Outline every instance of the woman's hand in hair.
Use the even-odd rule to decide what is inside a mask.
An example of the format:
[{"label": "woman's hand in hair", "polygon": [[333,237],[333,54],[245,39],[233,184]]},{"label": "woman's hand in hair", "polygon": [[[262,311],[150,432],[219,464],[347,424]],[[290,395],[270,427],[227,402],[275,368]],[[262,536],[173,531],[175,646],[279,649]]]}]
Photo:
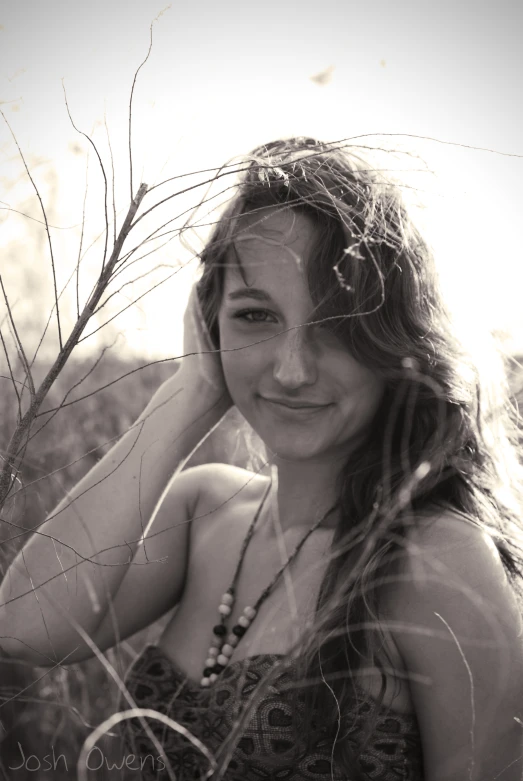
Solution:
[{"label": "woman's hand in hair", "polygon": [[221,359],[219,351],[212,341],[201,310],[195,284],[191,291],[184,316],[184,331],[182,371],[192,377],[192,381],[197,380],[204,384],[206,391],[210,390],[217,398],[226,395],[232,407],[233,402],[229,395],[223,372]]}]

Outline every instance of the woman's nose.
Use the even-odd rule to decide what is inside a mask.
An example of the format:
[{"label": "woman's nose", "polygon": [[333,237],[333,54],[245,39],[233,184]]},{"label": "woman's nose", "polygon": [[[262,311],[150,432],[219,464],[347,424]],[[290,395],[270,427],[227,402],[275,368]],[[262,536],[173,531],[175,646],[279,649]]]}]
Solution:
[{"label": "woman's nose", "polygon": [[310,342],[310,336],[304,326],[280,335],[275,341],[274,376],[281,386],[290,389],[296,389],[304,385],[313,385],[317,379],[317,365],[314,347]]}]

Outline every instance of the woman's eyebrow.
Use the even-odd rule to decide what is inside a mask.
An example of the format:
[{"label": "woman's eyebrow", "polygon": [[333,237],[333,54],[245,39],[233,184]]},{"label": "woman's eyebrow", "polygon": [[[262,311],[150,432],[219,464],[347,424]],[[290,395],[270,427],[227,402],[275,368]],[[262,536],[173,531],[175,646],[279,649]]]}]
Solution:
[{"label": "woman's eyebrow", "polygon": [[241,287],[229,293],[227,298],[231,301],[241,298],[250,298],[261,301],[267,302],[272,300],[270,295],[262,289],[250,287]]}]

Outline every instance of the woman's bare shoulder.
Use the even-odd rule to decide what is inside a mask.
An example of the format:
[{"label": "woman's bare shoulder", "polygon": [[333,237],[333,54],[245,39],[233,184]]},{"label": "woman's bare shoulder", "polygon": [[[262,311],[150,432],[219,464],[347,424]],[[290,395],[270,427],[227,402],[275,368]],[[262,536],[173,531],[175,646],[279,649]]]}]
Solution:
[{"label": "woman's bare shoulder", "polygon": [[488,757],[495,757],[500,745],[511,751],[520,745],[520,735],[515,728],[515,718],[520,721],[523,698],[523,626],[519,599],[506,573],[495,543],[485,526],[450,510],[413,526],[406,538],[405,569],[397,583],[387,591],[385,615],[404,668],[408,673],[410,690],[422,737],[424,755],[431,768],[451,751],[465,763],[464,747],[469,739],[471,713],[474,720],[474,734],[481,737],[476,743],[475,754],[482,768]]},{"label": "woman's bare shoulder", "polygon": [[461,512],[449,508],[433,512],[422,518],[418,518],[412,525],[406,537],[407,543],[406,549],[410,557],[423,554],[429,557],[445,558],[454,554],[467,556],[477,554],[480,550],[494,561],[501,563],[498,551],[493,538],[486,525],[479,522]]},{"label": "woman's bare shoulder", "polygon": [[397,582],[388,585],[385,601],[389,607],[401,605],[413,599],[416,593],[423,602],[428,599],[429,594],[446,599],[452,594],[472,592],[486,601],[505,598],[512,602],[514,597],[498,548],[493,537],[486,526],[452,509],[446,509],[414,520],[404,536],[402,550],[397,559]]},{"label": "woman's bare shoulder", "polygon": [[268,483],[269,478],[243,468],[225,463],[216,462],[199,465],[186,470],[185,474],[190,481],[194,500],[193,505],[196,517],[201,517],[215,511],[222,505],[240,502],[250,502],[257,499]]}]

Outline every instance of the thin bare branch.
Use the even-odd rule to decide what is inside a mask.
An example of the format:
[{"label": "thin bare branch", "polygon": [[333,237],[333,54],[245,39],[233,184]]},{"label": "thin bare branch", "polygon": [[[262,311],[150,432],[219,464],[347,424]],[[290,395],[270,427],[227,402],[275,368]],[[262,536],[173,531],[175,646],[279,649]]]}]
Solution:
[{"label": "thin bare branch", "polygon": [[76,295],[77,317],[78,319],[80,316],[79,287],[79,275],[82,252],[85,223],[86,202],[88,193],[88,183],[89,161],[89,155],[87,155],[86,174],[86,180],[82,212],[81,234],[76,267]]},{"label": "thin bare branch", "polygon": [[[232,175],[230,171],[226,171],[211,178],[190,186],[171,195],[158,202],[140,215],[133,224],[133,227],[146,216],[160,206],[176,197],[213,182],[224,176]],[[249,169],[249,165],[234,172],[235,173],[240,173]]]},{"label": "thin bare branch", "polygon": [[[49,516],[36,526],[32,528],[25,527],[20,524],[10,522],[5,519],[0,519],[7,525],[17,528],[22,529],[22,533],[6,539],[4,542],[7,543],[17,539],[21,536],[31,533],[46,537],[57,542],[66,547],[76,554],[83,561],[90,561],[101,566],[121,566],[121,563],[114,564],[103,564],[99,562],[95,562],[91,557],[85,557],[72,546],[57,538],[50,534],[40,531],[40,527],[58,515],[70,506],[75,501],[118,470],[129,454],[134,448],[138,440],[143,426],[141,420],[138,425],[139,430],[136,440],[131,446],[130,450],[116,466],[103,478],[92,486],[86,489],[82,492],[73,500],[53,515]],[[60,576],[64,573],[76,568],[77,564],[73,564],[65,570],[53,576],[40,584],[40,587],[44,586],[52,580]],[[32,592],[34,588],[9,600],[4,604],[8,604]],[[96,553],[98,555],[110,549],[105,549]],[[125,543],[117,547],[123,547],[128,544]],[[130,563],[130,560],[126,564]]]},{"label": "thin bare branch", "polygon": [[74,122],[69,108],[65,86],[62,79],[62,85],[67,113],[73,128],[87,139],[92,146],[97,156],[104,181],[104,208],[105,230],[105,241],[102,265],[102,271],[104,270],[106,258],[107,258],[108,244],[109,221],[108,220],[108,184],[105,169],[101,157],[93,140],[84,132],[79,129]]},{"label": "thin bare branch", "polygon": [[[131,285],[148,276],[159,269],[166,268],[172,269],[174,267],[169,264],[159,264],[148,270],[142,274],[124,283],[116,290],[109,294],[107,298],[100,304],[94,314],[98,314],[103,307],[105,307],[110,300],[117,295],[121,294],[123,289],[127,286]],[[177,271],[181,270],[179,266],[176,270]],[[137,302],[140,299],[136,299]]]},{"label": "thin bare branch", "polygon": [[[172,232],[171,240],[174,238],[187,228],[184,226],[162,233],[157,233],[174,221],[187,214],[192,213],[205,203],[209,203],[210,201],[223,195],[230,190],[235,190],[238,184],[234,183],[218,193],[203,200],[179,213],[175,217],[168,220],[153,231],[146,237],[135,247],[130,251],[123,261],[124,262],[136,252],[142,245],[154,240],[162,238]],[[191,226],[192,228],[197,227],[209,227],[217,223],[218,219],[207,223],[198,223]],[[220,208],[223,204],[222,203],[216,208]],[[207,215],[211,212],[207,212]]]},{"label": "thin bare branch", "polygon": [[41,427],[30,436],[28,442],[37,436],[53,419],[56,415],[63,407],[65,402],[72,392],[82,384],[96,369],[104,357],[106,352],[114,346],[116,338],[111,345],[104,346],[96,360],[85,375],[84,375],[68,389],[59,406],[53,410],[53,414],[45,421]]},{"label": "thin bare branch", "polygon": [[[215,176],[205,182],[202,182],[200,186],[221,177],[219,177],[215,172],[224,172],[223,176],[232,173],[240,173],[248,169],[261,170],[273,167],[268,164],[261,164],[251,163],[247,164],[247,168],[241,166],[246,166],[246,160],[242,159],[238,160],[233,157],[233,160],[223,165],[197,171],[177,175],[150,187],[149,192],[172,181],[189,176],[194,176],[206,173],[214,172]],[[365,137],[373,137],[375,138],[386,135],[400,137],[405,134],[383,134],[369,133],[358,136],[350,137],[330,142],[324,142],[323,146],[328,146],[332,151],[345,148],[349,143]],[[312,148],[305,154],[302,152],[298,153],[296,158],[289,157],[286,163],[298,162],[300,159],[319,156],[323,153],[322,150],[316,151]],[[419,159],[419,156],[407,150],[394,150],[386,149],[387,153],[398,152],[409,157],[413,157]],[[370,147],[366,145],[358,145],[351,143],[350,146],[361,149],[367,149],[371,151],[381,151],[374,146]],[[427,137],[419,136],[411,136],[421,139],[438,141],[436,139],[431,139]],[[469,147],[473,149],[480,149],[473,147]],[[237,169],[232,171],[226,169]],[[451,144],[454,142],[445,142]]]},{"label": "thin bare branch", "polygon": [[11,377],[1,374],[0,375],[0,379],[5,379],[10,381],[16,384],[17,385],[21,386],[21,388],[25,387],[25,383],[18,380],[12,376]]},{"label": "thin bare branch", "polygon": [[[137,298],[130,302],[128,306],[125,307],[112,317],[86,336],[78,340],[78,344],[91,337],[96,333],[105,327],[124,312],[162,284],[167,281],[173,276],[181,271],[184,267],[182,266],[150,288]],[[95,312],[96,314],[99,310],[98,308]]]},{"label": "thin bare branch", "polygon": [[[0,203],[5,205],[0,206],[0,209],[12,212],[20,215],[41,225],[45,226],[46,224],[44,221],[27,214],[10,206],[1,200]],[[72,230],[79,226],[76,225],[68,226],[59,226],[53,225],[49,223],[48,226],[50,229],[63,230]]]},{"label": "thin bare branch", "polygon": [[67,407],[82,401],[93,396],[103,390],[132,375],[137,372],[154,365],[172,362],[173,361],[179,360],[180,357],[175,356],[167,358],[155,360],[131,370],[89,393],[63,405],[40,412],[34,417],[37,418],[50,413],[58,409]]},{"label": "thin bare branch", "polygon": [[[116,213],[115,186],[115,176],[114,161],[109,131],[107,123],[107,118],[104,111],[104,122],[106,130],[107,140],[109,149],[112,175],[111,178],[112,203],[113,211],[113,244],[116,243],[116,232],[117,228]],[[132,193],[131,198],[132,200]]]},{"label": "thin bare branch", "polygon": [[12,384],[17,398],[18,406],[18,415],[17,419],[20,420],[22,416],[21,397],[18,391],[17,384],[23,384],[15,379],[11,365],[9,355],[5,341],[2,333],[0,329],[0,340],[1,340],[8,367],[10,378]]},{"label": "thin bare branch", "polygon": [[71,333],[67,341],[32,400],[31,404],[11,438],[7,448],[5,462],[0,474],[0,508],[11,491],[11,476],[22,445],[40,407],[50,388],[67,361],[97,306],[106,288],[114,267],[117,262],[124,242],[131,228],[134,217],[147,191],[147,184],[142,184],[128,211],[107,266],[99,277],[94,293],[89,299]]},{"label": "thin bare branch", "polygon": [[[105,233],[105,228],[94,238],[84,251],[79,261],[83,261],[88,253]],[[93,295],[96,288],[96,281],[92,287],[89,295]],[[115,264],[115,268],[119,268],[118,263]],[[121,259],[118,260],[121,262]]]},{"label": "thin bare branch", "polygon": [[31,396],[31,400],[33,400],[35,393],[35,389],[30,367],[28,363],[22,343],[18,334],[7,295],[4,286],[1,274],[0,275],[0,284],[8,314],[10,324],[14,335],[15,341],[20,358],[23,365],[27,381],[28,382]]},{"label": "thin bare branch", "polygon": [[176,175],[165,180],[157,184],[151,186],[149,192],[151,192],[160,187],[168,183],[182,178],[199,175],[201,174],[214,172],[225,169],[237,167],[240,163],[229,163],[221,166],[213,166],[212,168],[202,169],[195,171],[188,172]]},{"label": "thin bare branch", "polygon": [[60,350],[63,348],[61,329],[60,316],[58,304],[57,289],[56,274],[53,249],[48,221],[44,205],[37,186],[31,174],[24,156],[17,139],[4,113],[0,109],[0,112],[11,134],[16,145],[28,176],[32,184],[40,204],[44,220],[50,253],[55,297],[58,333]]},{"label": "thin bare branch", "polygon": [[501,156],[523,159],[523,155],[514,153],[502,152],[495,149],[487,148],[456,142],[444,140],[433,137],[404,133],[366,133],[346,139],[348,141],[356,140],[367,137],[384,137],[407,138],[411,138],[419,140],[426,140],[434,143],[468,149],[475,151],[480,151],[487,152]]},{"label": "thin bare branch", "polygon": [[[119,275],[136,263],[155,253],[164,247],[173,240],[174,237],[171,237],[158,247],[156,247],[140,256],[129,263],[124,265],[120,264],[117,271],[112,276],[111,281],[114,281]],[[125,258],[125,260],[130,256],[130,252]]]},{"label": "thin bare branch", "polygon": [[[43,331],[30,364],[32,366],[34,363],[47,332],[51,321],[54,309],[54,303]],[[61,298],[71,281],[76,272],[77,275],[79,264],[85,255],[77,261],[77,264],[66,281],[58,296],[58,301]],[[77,301],[77,308],[79,305],[79,301],[78,278],[77,279],[76,295]],[[82,223],[82,232],[80,246],[81,251],[82,240],[84,232],[84,218],[85,212],[84,213]],[[77,317],[80,317],[80,313],[77,311]],[[84,211],[85,209],[85,198],[84,199]],[[85,197],[88,193],[86,192]]]},{"label": "thin bare branch", "polygon": [[30,365],[33,366],[44,339],[46,335],[53,316],[54,308],[54,303],[50,312],[45,326],[41,335]]},{"label": "thin bare branch", "polygon": [[[51,472],[47,472],[43,475],[34,479],[25,485],[25,489],[32,487],[74,466],[88,456],[98,451],[103,447],[110,445],[117,441],[122,435],[118,434],[113,437],[99,444],[87,451],[77,458],[70,462],[56,469]],[[12,494],[13,499],[22,490],[22,488]],[[56,410],[52,409],[40,414],[42,415],[48,412],[53,412]],[[26,527],[21,527],[17,524],[10,524],[18,528],[24,528]],[[5,519],[0,519],[1,522],[8,523]],[[46,522],[47,519],[41,522],[42,524]],[[58,410],[62,408],[58,406]],[[38,434],[40,430],[35,433]]]},{"label": "thin bare branch", "polygon": [[130,182],[130,199],[133,200],[133,169],[132,146],[132,105],[135,85],[139,72],[148,60],[152,49],[152,36],[154,20],[150,26],[150,41],[148,51],[146,56],[135,72],[131,89],[129,104],[129,115],[128,119],[129,133],[129,160]]}]

